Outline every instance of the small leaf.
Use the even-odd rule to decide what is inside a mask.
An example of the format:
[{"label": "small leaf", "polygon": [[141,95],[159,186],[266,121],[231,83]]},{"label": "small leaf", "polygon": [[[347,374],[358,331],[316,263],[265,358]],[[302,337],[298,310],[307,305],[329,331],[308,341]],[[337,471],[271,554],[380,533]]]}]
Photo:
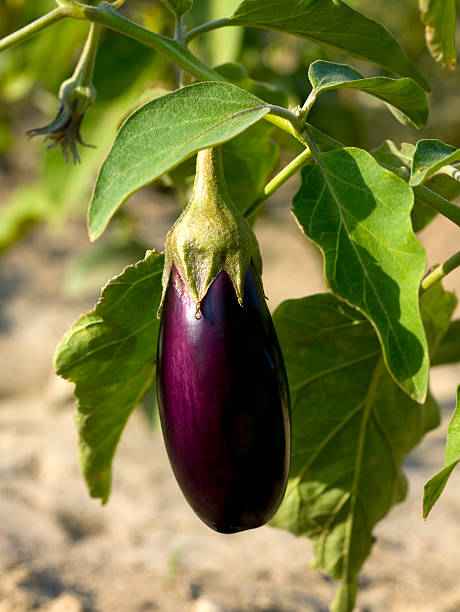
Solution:
[{"label": "small leaf", "polygon": [[427,46],[432,56],[437,62],[441,63],[448,68],[455,68],[456,62],[455,36],[456,28],[456,0],[419,0],[422,21],[425,25],[425,34]]},{"label": "small leaf", "polygon": [[[286,494],[280,509],[272,523],[297,535],[306,535],[313,540],[316,567],[332,577],[342,581],[332,609],[350,612],[353,608],[358,573],[372,546],[374,525],[385,516],[391,507],[405,497],[407,485],[401,468],[404,458],[426,432],[439,424],[439,410],[430,395],[423,406],[408,397],[394,382],[384,367],[378,339],[370,323],[357,311],[335,296],[323,294],[284,302],[275,311],[274,320],[286,363],[291,393],[292,415],[292,455],[290,477]],[[421,307],[429,329],[433,329],[431,309],[425,310],[425,303],[430,290],[423,295]],[[439,305],[439,309],[451,312],[451,298]]]},{"label": "small leaf", "polygon": [[392,113],[401,123],[414,127],[421,128],[426,124],[428,117],[428,107],[425,92],[412,78],[394,79],[382,77],[365,78],[350,66],[321,60],[317,60],[310,65],[308,75],[313,88],[309,98],[314,100],[321,92],[342,88],[356,89],[374,96],[385,102]]},{"label": "small leaf", "polygon": [[417,401],[424,402],[428,383],[428,352],[419,309],[418,296],[419,288],[425,269],[425,252],[412,231],[410,213],[413,203],[413,192],[404,181],[382,167],[365,151],[353,148],[345,148],[318,154],[316,166],[307,166],[303,169],[301,186],[293,201],[293,212],[307,236],[321,248],[324,257],[326,278],[332,290],[365,313],[373,323],[381,342],[387,367],[398,384]]},{"label": "small leaf", "polygon": [[378,147],[370,152],[378,161],[396,168],[403,167],[409,170],[411,166],[415,149],[415,145],[408,143],[402,143],[399,148],[392,140],[386,140]]},{"label": "small leaf", "polygon": [[435,353],[431,361],[431,365],[435,366],[460,362],[460,320],[454,320],[451,324]]},{"label": "small leaf", "polygon": [[317,43],[333,47],[377,64],[402,76],[411,77],[425,89],[429,91],[429,85],[423,76],[409,59],[395,39],[385,27],[351,8],[340,0],[285,0],[280,4],[279,0],[242,0],[231,17],[231,21],[236,24],[278,30],[306,38]]},{"label": "small leaf", "polygon": [[452,472],[455,467],[460,460],[460,385],[457,389],[457,402],[455,411],[448,428],[445,461],[445,466],[425,484],[424,490],[423,507],[423,517],[426,518],[443,491]]},{"label": "small leaf", "polygon": [[99,173],[89,212],[89,232],[92,240],[98,238],[120,205],[136,191],[201,149],[224,142],[242,132],[269,112],[269,105],[251,94],[229,83],[213,82],[201,82],[181,89],[146,104],[131,115],[121,127],[114,144]]},{"label": "small leaf", "polygon": [[[445,338],[448,334],[451,327],[451,318],[458,302],[457,298],[454,293],[445,291],[440,281],[425,292],[421,303],[423,308],[422,315],[425,324],[425,328],[427,335],[430,339],[430,359],[438,354]],[[457,352],[460,352],[460,348],[457,348]]]},{"label": "small leaf", "polygon": [[[415,150],[415,146],[408,143],[402,143],[399,149],[391,140],[386,140],[377,148],[370,152],[378,161],[386,166],[391,166],[395,169],[405,168],[409,177],[412,166]],[[428,188],[436,193],[449,200],[455,200],[460,194],[460,182],[451,177],[446,174],[438,174],[433,176],[425,183]],[[435,217],[437,213],[434,209],[427,205],[421,198],[422,194],[417,193],[411,214],[413,230],[417,233],[429,224]]]},{"label": "small leaf", "polygon": [[439,140],[431,139],[422,140],[417,143],[413,158],[412,172],[411,174],[410,183],[413,187],[424,182],[444,166],[460,161],[460,150],[446,144]]},{"label": "small leaf", "polygon": [[150,250],[143,261],[129,267],[107,284],[94,310],[81,316],[64,336],[56,349],[55,368],[58,374],[75,383],[75,394],[78,400],[76,421],[79,433],[79,453],[81,469],[92,497],[99,497],[105,504],[110,492],[112,458],[120,437],[129,416],[153,380],[159,322],[156,315],[162,292],[161,277],[163,269],[163,256]]}]

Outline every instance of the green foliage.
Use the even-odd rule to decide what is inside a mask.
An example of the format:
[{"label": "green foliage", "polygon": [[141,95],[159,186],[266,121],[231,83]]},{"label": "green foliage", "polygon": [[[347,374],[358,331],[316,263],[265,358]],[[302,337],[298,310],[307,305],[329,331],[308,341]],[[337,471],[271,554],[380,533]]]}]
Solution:
[{"label": "green foliage", "polygon": [[410,184],[415,186],[425,182],[439,170],[443,167],[456,162],[460,162],[460,150],[446,144],[439,140],[422,140],[418,141],[413,156],[413,160]]},{"label": "green foliage", "polygon": [[423,515],[425,519],[442,493],[453,470],[460,460],[460,385],[457,390],[457,403],[455,411],[449,425],[448,430],[445,460],[445,466],[425,484],[424,490],[423,507]]},{"label": "green foliage", "polygon": [[[403,459],[424,434],[439,423],[439,411],[431,396],[423,406],[409,398],[394,382],[385,369],[377,337],[370,323],[357,311],[333,295],[324,294],[283,302],[275,312],[274,319],[285,359],[291,392],[293,438],[291,471],[287,492],[273,524],[299,535],[308,535],[314,542],[315,567],[342,582],[331,610],[353,610],[357,575],[372,546],[374,527],[395,503],[402,501],[406,493],[406,481],[401,470]],[[443,321],[447,321],[453,311],[451,294],[436,290],[434,294]],[[425,304],[430,297],[430,291],[423,296],[421,307],[428,330],[433,329],[433,308],[425,309]]]},{"label": "green foliage", "polygon": [[283,0],[282,4],[277,0],[243,0],[236,9],[231,18],[232,23],[254,27],[260,27],[278,30],[306,38],[322,45],[331,46],[366,60],[371,61],[402,76],[411,77],[425,89],[429,87],[424,77],[412,63],[386,28],[356,11],[340,0]]},{"label": "green foliage", "polygon": [[175,166],[200,149],[221,143],[238,134],[264,116],[271,109],[262,100],[231,84],[214,82],[206,82],[189,86],[147,103],[130,116],[120,130],[114,144],[99,173],[89,213],[89,230],[91,239],[96,239],[104,230],[109,220],[123,202],[136,191]]},{"label": "green foliage", "polygon": [[417,83],[410,78],[394,79],[383,77],[363,78],[361,74],[347,65],[318,60],[309,66],[308,76],[313,88],[309,98],[313,102],[321,92],[343,88],[356,89],[374,96],[385,102],[392,113],[401,123],[414,127],[421,128],[426,124],[428,117],[428,107],[424,91]]},{"label": "green foliage", "polygon": [[442,341],[431,361],[431,365],[441,365],[460,362],[460,320],[454,320],[451,324]]},{"label": "green foliage", "polygon": [[455,36],[456,28],[456,0],[419,0],[422,21],[425,25],[425,33],[427,45],[431,55],[437,62],[441,63],[448,68],[455,68],[456,62]]},{"label": "green foliage", "polygon": [[107,284],[94,310],[81,316],[62,339],[56,350],[55,359],[55,369],[58,374],[74,383],[78,412],[76,419],[79,435],[79,452],[81,469],[92,497],[99,497],[105,504],[110,492],[112,458],[128,418],[152,382],[154,374],[159,323],[157,313],[162,293],[161,278],[163,267],[163,257],[155,252],[148,252],[145,259],[127,268]]},{"label": "green foliage", "polygon": [[395,380],[411,397],[423,403],[428,383],[428,359],[426,341],[420,316],[418,301],[419,285],[425,270],[425,252],[413,234],[410,218],[413,196],[409,186],[402,180],[380,166],[367,152],[351,147],[318,154],[317,165],[305,167],[302,171],[302,184],[293,201],[293,211],[304,232],[321,248],[324,257],[326,278],[332,290],[358,308],[368,316],[375,327],[382,345],[387,366]]},{"label": "green foliage", "polygon": [[[402,143],[400,149],[391,141],[387,140],[371,152],[374,157],[382,164],[386,167],[397,173],[403,168],[408,178],[409,178],[413,165],[413,160],[416,147],[408,143]],[[450,201],[456,199],[460,194],[460,181],[445,174],[437,174],[426,180],[425,185],[430,191],[440,195]],[[411,215],[414,232],[418,232],[431,222],[436,215],[436,210],[424,203],[428,201],[424,192],[417,191],[414,195],[415,200]]]},{"label": "green foliage", "polygon": [[[99,174],[89,214],[90,238],[97,239],[126,198],[155,179],[188,191],[193,171],[193,155],[202,149],[222,144],[225,177],[234,202],[243,212],[282,185],[293,172],[303,167],[300,187],[292,207],[301,229],[323,252],[326,279],[334,293],[283,302],[274,316],[286,360],[293,404],[293,455],[288,491],[274,524],[313,539],[317,568],[341,581],[332,612],[350,612],[356,599],[358,573],[372,546],[374,525],[406,494],[406,483],[401,469],[404,456],[439,419],[439,410],[428,393],[428,353],[433,365],[460,360],[460,321],[449,322],[457,300],[437,283],[418,297],[425,268],[425,252],[414,235],[439,212],[459,224],[458,207],[451,201],[460,195],[459,171],[450,164],[460,161],[459,150],[438,140],[421,140],[415,145],[387,140],[371,153],[345,145],[305,122],[306,114],[324,91],[308,120],[313,123],[318,107],[329,120],[326,131],[344,134],[335,128],[344,116],[355,116],[346,133],[354,140],[354,128],[362,125],[361,106],[346,108],[346,89],[357,89],[383,101],[403,125],[421,128],[427,123],[427,81],[386,28],[339,0],[242,0],[230,18],[206,25],[181,40],[182,17],[196,26],[231,13],[237,0],[218,3],[187,0],[161,0],[175,16],[162,9],[146,12],[141,25],[124,17],[142,15],[144,8],[126,3],[122,13],[95,1],[84,14],[106,26],[94,71],[99,103],[85,121],[83,136],[100,148],[83,151],[83,166],[62,172],[57,154],[48,155],[41,178],[31,186],[20,187],[0,215],[0,249],[5,248],[33,224],[45,219],[57,223],[70,209],[81,210],[96,170],[120,120],[139,98],[141,90],[150,89],[141,106],[125,120]],[[145,258],[108,282],[95,309],[81,317],[63,338],[55,354],[56,371],[76,385],[80,462],[91,496],[107,501],[110,491],[112,459],[131,410],[152,392],[159,325],[156,316],[161,297],[162,255],[149,251]],[[38,78],[52,92],[72,71],[88,25],[68,18],[22,48],[0,55],[0,129],[7,134],[1,152],[10,150],[9,119],[28,98],[50,115],[56,111],[36,84]],[[129,223],[122,242],[111,239],[78,259],[68,275],[68,290],[91,291],[96,278],[115,271],[141,250]],[[448,67],[455,65],[455,1],[419,0],[431,53]],[[460,393],[448,435],[445,466],[425,486],[424,515],[428,514],[460,457]],[[51,1],[37,0],[11,15],[0,7],[8,32],[55,6]],[[400,80],[374,74],[366,78],[348,65],[331,61],[348,53],[401,76]],[[282,148],[296,158],[267,184]],[[170,90],[174,81],[191,83],[193,78],[203,80],[168,94],[153,92],[152,82]],[[196,56],[186,45],[199,33],[208,32]],[[241,60],[245,65],[229,62],[213,70],[201,58]],[[313,87],[303,108],[295,105],[306,97],[305,67]],[[283,33],[260,36],[252,28],[264,28]],[[316,44],[293,40],[288,46],[284,34],[291,34]],[[176,63],[175,72],[159,53]],[[291,106],[283,89],[290,91]],[[363,0],[353,6],[367,7]]]}]

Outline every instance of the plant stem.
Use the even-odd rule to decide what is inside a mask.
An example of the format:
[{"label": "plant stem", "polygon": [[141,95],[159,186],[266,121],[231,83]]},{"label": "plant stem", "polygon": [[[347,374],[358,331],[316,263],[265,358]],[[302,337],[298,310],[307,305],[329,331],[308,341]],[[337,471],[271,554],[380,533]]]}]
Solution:
[{"label": "plant stem", "polygon": [[184,34],[183,40],[187,45],[190,41],[199,36],[203,34],[222,27],[233,25],[230,18],[222,18],[200,25]]},{"label": "plant stem", "polygon": [[[183,15],[179,15],[175,14],[175,26],[174,39],[177,43],[181,44],[183,40]],[[178,88],[182,88],[184,84],[184,72],[180,67],[176,67],[176,79]]]},{"label": "plant stem", "polygon": [[439,170],[437,174],[444,174],[460,182],[460,168],[457,167],[453,165],[447,165]]},{"label": "plant stem", "polygon": [[85,86],[90,85],[92,82],[94,71],[95,61],[100,37],[101,27],[99,24],[90,23],[90,30],[79,60],[74,72],[73,76],[78,79],[80,85]]},{"label": "plant stem", "polygon": [[93,22],[98,23],[127,36],[166,55],[175,62],[179,67],[193,75],[197,78],[204,80],[221,81],[227,81],[224,77],[202,62],[181,44],[171,38],[157,34],[139,25],[116,12],[108,2],[103,2],[96,7],[85,6],[81,9],[84,17]]},{"label": "plant stem", "polygon": [[262,194],[244,211],[244,215],[246,218],[250,218],[258,212],[266,200],[286,182],[291,177],[302,167],[311,161],[313,156],[310,149],[308,147],[278,173],[274,178],[270,180],[264,188]]},{"label": "plant stem", "polygon": [[432,286],[438,282],[448,274],[460,266],[460,251],[459,251],[451,257],[442,264],[436,267],[430,272],[426,275],[421,284],[421,293],[425,292]]},{"label": "plant stem", "polygon": [[53,10],[36,20],[17,31],[7,36],[0,40],[0,52],[12,47],[25,41],[37,34],[48,27],[59,21],[68,15],[62,6]]},{"label": "plant stem", "polygon": [[[199,79],[210,81],[229,82],[224,77],[204,63],[184,46],[184,39],[180,43],[175,40],[155,33],[141,26],[116,12],[108,2],[102,2],[96,7],[85,5],[80,5],[83,17],[91,21],[102,25],[136,40],[166,55],[177,64],[180,68]],[[271,117],[266,115],[266,119],[303,142],[299,129],[300,123],[298,118],[292,111],[273,105],[269,105]]]},{"label": "plant stem", "polygon": [[437,211],[450,220],[459,226],[460,226],[460,206],[450,201],[436,193],[427,187],[423,185],[412,187],[415,195],[426,204]]}]

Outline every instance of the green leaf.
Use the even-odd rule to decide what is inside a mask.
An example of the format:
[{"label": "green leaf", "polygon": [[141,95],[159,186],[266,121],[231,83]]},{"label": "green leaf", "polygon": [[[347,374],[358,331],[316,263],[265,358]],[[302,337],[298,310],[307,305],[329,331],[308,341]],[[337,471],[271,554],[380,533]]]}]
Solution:
[{"label": "green leaf", "polygon": [[222,75],[226,80],[243,89],[248,91],[259,98],[270,104],[286,107],[289,105],[289,98],[286,91],[270,82],[260,81],[251,78],[243,65],[236,62],[227,62],[216,67],[215,71]]},{"label": "green leaf", "polygon": [[443,491],[452,472],[455,467],[460,460],[460,385],[457,389],[457,402],[455,411],[448,428],[445,461],[445,466],[425,484],[424,488],[423,509],[423,517],[426,518]]},{"label": "green leaf", "polygon": [[425,92],[412,78],[394,79],[382,77],[365,78],[358,72],[349,66],[321,60],[317,60],[309,66],[308,76],[313,88],[308,98],[313,103],[321,92],[335,89],[346,88],[359,90],[374,96],[385,102],[391,112],[401,123],[414,127],[421,128],[426,124],[428,117],[428,107]]},{"label": "green leaf", "polygon": [[351,611],[353,607],[358,573],[371,548],[373,540],[372,532],[375,524],[385,516],[391,507],[406,496],[406,481],[401,470],[404,457],[426,432],[439,424],[439,410],[430,395],[423,406],[412,400],[396,385],[384,366],[378,339],[370,323],[357,311],[334,295],[321,294],[282,303],[274,313],[274,321],[285,359],[291,392],[292,434],[291,471],[286,495],[272,523],[297,535],[306,535],[313,540],[316,568],[342,582],[332,610]]},{"label": "green leaf", "polygon": [[425,89],[429,91],[429,85],[423,76],[409,59],[394,38],[385,27],[361,14],[339,0],[285,0],[281,3],[277,0],[243,0],[230,18],[235,24],[279,30],[309,39],[319,44],[327,45],[361,58],[375,63],[402,76],[411,77]]},{"label": "green leaf", "polygon": [[303,169],[301,186],[293,201],[293,212],[307,236],[315,242],[323,252],[326,278],[332,290],[365,313],[374,325],[382,345],[386,364],[396,382],[417,401],[423,402],[426,396],[428,381],[428,354],[425,335],[420,315],[418,299],[419,288],[425,269],[425,252],[413,233],[410,219],[413,197],[411,189],[404,181],[380,166],[371,155],[360,149],[345,148],[318,154],[316,166],[307,166]]},{"label": "green leaf", "polygon": [[94,310],[81,316],[64,336],[56,349],[55,368],[58,374],[75,383],[78,413],[76,419],[79,435],[79,453],[81,469],[92,497],[99,497],[105,504],[110,492],[112,458],[120,437],[129,416],[153,380],[159,322],[156,315],[162,293],[161,278],[163,267],[163,256],[150,250],[143,261],[129,267],[107,284]]},{"label": "green leaf", "polygon": [[460,320],[454,320],[450,326],[433,356],[430,364],[434,366],[460,362]]},{"label": "green leaf", "polygon": [[444,166],[460,161],[460,150],[435,139],[422,140],[417,143],[413,158],[412,172],[411,174],[410,183],[413,187],[424,182]]},{"label": "green leaf", "polygon": [[[388,167],[389,165],[395,169],[405,168],[409,177],[412,168],[415,146],[408,143],[402,143],[400,148],[390,140],[385,140],[378,148],[371,151],[372,155],[381,163]],[[426,185],[430,190],[449,200],[455,200],[460,194],[460,182],[451,177],[446,174],[437,174],[427,180]],[[415,200],[411,215],[414,232],[418,232],[425,227],[433,220],[437,213],[434,209],[427,205],[421,198],[424,194],[415,194]]]},{"label": "green leaf", "polygon": [[432,56],[437,62],[441,63],[448,68],[455,68],[456,64],[455,34],[456,30],[456,0],[419,0],[422,21],[425,25],[425,34],[427,46]]},{"label": "green leaf", "polygon": [[201,149],[224,142],[235,136],[260,119],[270,111],[269,105],[251,94],[229,83],[213,82],[203,82],[188,86],[146,104],[131,115],[121,127],[114,144],[99,173],[89,212],[89,232],[92,240],[98,238],[120,205],[136,191]]},{"label": "green leaf", "polygon": [[184,15],[191,10],[193,4],[193,0],[161,0],[162,2],[173,14],[177,14],[179,16]]},{"label": "green leaf", "polygon": [[448,292],[444,290],[441,281],[432,286],[429,290],[424,293],[422,303],[422,316],[427,335],[430,339],[430,359],[437,355],[443,342],[451,327],[451,318],[454,312],[458,302],[457,298],[454,293]]}]

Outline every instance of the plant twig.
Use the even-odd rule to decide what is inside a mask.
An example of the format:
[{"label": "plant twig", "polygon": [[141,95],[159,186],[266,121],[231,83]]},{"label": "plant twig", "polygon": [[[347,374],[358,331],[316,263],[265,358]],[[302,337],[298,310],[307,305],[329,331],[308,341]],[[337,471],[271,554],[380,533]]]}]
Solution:
[{"label": "plant twig", "polygon": [[34,36],[48,27],[59,21],[68,15],[63,7],[58,7],[36,20],[17,31],[7,36],[0,40],[0,52],[10,48],[25,41]]},{"label": "plant twig", "polygon": [[307,164],[312,160],[313,156],[311,149],[307,148],[287,165],[274,177],[267,184],[264,188],[261,194],[244,212],[244,216],[248,218],[252,217],[257,213],[268,198],[276,191],[291,177],[302,167]]},{"label": "plant twig", "polygon": [[196,37],[206,33],[222,27],[229,26],[233,25],[233,24],[230,18],[222,18],[201,25],[194,28],[186,33],[183,38],[184,42],[187,44]]},{"label": "plant twig", "polygon": [[451,257],[442,264],[435,267],[432,271],[428,273],[422,281],[421,286],[421,293],[425,292],[432,286],[444,278],[448,274],[460,266],[460,251],[459,251]]},{"label": "plant twig", "polygon": [[412,187],[415,195],[426,204],[437,211],[450,220],[459,226],[460,226],[460,206],[450,201],[423,185]]}]

